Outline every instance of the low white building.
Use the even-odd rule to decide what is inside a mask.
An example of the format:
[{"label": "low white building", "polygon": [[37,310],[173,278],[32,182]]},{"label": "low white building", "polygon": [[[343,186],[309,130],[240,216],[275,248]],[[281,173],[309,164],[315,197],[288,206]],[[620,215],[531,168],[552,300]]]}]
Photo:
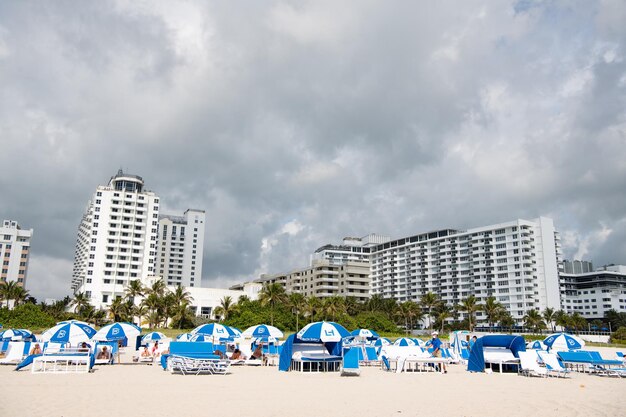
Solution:
[{"label": "low white building", "polygon": [[586,272],[577,274],[561,272],[560,276],[562,305],[564,310],[569,313],[578,313],[587,319],[602,319],[608,310],[614,310],[618,312],[626,312],[626,265],[609,265],[592,272]]},{"label": "low white building", "polygon": [[[215,313],[215,309],[222,304],[222,300],[226,297],[231,297],[233,303],[237,303],[241,296],[246,296],[251,300],[256,300],[262,285],[254,283],[246,283],[239,289],[228,289],[197,287],[189,287],[185,289],[193,298],[190,306],[196,316],[211,319],[216,319]],[[171,291],[175,291],[176,287],[168,287]]]}]

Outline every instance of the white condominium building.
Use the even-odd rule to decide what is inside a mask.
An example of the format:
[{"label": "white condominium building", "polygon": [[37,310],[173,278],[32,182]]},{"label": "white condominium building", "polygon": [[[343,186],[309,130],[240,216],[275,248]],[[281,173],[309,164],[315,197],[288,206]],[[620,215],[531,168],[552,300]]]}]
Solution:
[{"label": "white condominium building", "polygon": [[[401,302],[409,300],[417,301],[428,292],[433,292],[449,305],[457,305],[467,296],[474,295],[479,303],[484,303],[489,296],[494,296],[511,314],[518,324],[529,309],[561,308],[559,284],[560,239],[552,220],[544,217],[530,221],[521,220],[471,229],[466,231],[447,229],[389,241],[372,247],[370,255],[372,293]],[[476,315],[480,323],[486,321],[481,312]]]},{"label": "white condominium building", "polygon": [[14,281],[23,287],[26,285],[30,250],[30,241],[33,234],[33,229],[23,230],[16,221],[8,220],[4,220],[0,229],[0,260],[3,262],[0,270],[0,281],[5,282]]},{"label": "white condominium building", "polygon": [[72,287],[74,293],[84,292],[96,308],[103,308],[118,296],[122,296],[129,281],[138,279],[147,284],[149,276],[155,275],[156,266],[159,199],[153,192],[144,190],[144,180],[139,176],[124,174],[121,169],[105,186],[98,186],[88,205],[79,227],[73,272]]},{"label": "white condominium building", "polygon": [[626,265],[608,265],[593,271],[587,271],[575,273],[562,272],[560,276],[561,280],[561,293],[563,309],[569,313],[580,313],[585,319],[602,319],[608,310],[614,310],[618,312],[626,312]]},{"label": "white condominium building", "polygon": [[327,244],[317,249],[311,256],[311,264],[316,260],[327,260],[333,264],[342,264],[349,261],[360,262],[369,262],[371,248],[377,244],[387,243],[391,238],[375,234],[370,234],[361,238],[345,237],[341,245],[337,245]]},{"label": "white condominium building", "polygon": [[159,215],[159,225],[157,259],[156,275],[161,276],[168,286],[201,287],[203,249],[205,225],[205,211],[188,209],[183,216],[165,215]]}]

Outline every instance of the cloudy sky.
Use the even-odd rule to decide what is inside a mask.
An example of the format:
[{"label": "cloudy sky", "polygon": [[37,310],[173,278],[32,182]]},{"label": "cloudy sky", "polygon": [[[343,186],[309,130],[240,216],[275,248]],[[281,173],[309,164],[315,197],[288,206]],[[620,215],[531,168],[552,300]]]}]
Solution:
[{"label": "cloudy sky", "polygon": [[552,217],[563,238],[565,256],[594,260],[594,264],[626,263],[626,11],[624,1],[354,1],[163,2],[99,1],[0,2],[0,216],[34,229],[28,287],[37,298],[68,295],[77,228],[88,199],[120,168],[144,177],[148,187],[161,197],[163,211],[180,213],[189,207],[207,210],[203,284],[221,286],[306,265],[310,253],[325,243],[339,243],[343,236],[361,236],[374,232],[395,238],[444,227],[468,228],[521,218]]}]

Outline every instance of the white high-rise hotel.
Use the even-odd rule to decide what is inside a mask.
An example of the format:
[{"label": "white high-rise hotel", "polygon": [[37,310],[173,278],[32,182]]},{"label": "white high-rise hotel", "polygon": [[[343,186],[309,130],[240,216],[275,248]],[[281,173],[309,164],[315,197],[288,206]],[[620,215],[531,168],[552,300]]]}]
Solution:
[{"label": "white high-rise hotel", "polygon": [[159,219],[159,228],[156,275],[161,276],[167,285],[188,287],[201,286],[205,212],[201,210],[188,209],[183,216],[161,215]]},{"label": "white high-rise hotel", "polygon": [[0,270],[0,281],[3,282],[15,281],[20,286],[24,287],[26,283],[29,259],[30,251],[30,240],[33,234],[33,229],[23,230],[16,221],[8,220],[4,220],[0,228],[0,259],[2,263]]},{"label": "white high-rise hotel", "polygon": [[[474,295],[481,305],[489,296],[493,296],[506,307],[516,321],[520,322],[529,309],[561,308],[559,283],[560,239],[551,219],[541,218],[531,221],[519,220],[461,231],[447,229],[389,241],[370,247],[370,260],[372,293],[400,301],[417,300],[428,292],[433,292],[449,305],[457,305],[469,295]],[[484,315],[478,313],[478,321],[484,321]]]},{"label": "white high-rise hotel", "polygon": [[79,227],[75,256],[72,285],[74,292],[84,292],[96,308],[105,306],[118,296],[122,296],[129,281],[139,279],[148,284],[148,277],[155,275],[157,251],[157,238],[159,214],[159,198],[152,192],[144,190],[144,180],[138,176],[125,174],[120,170],[106,186],[98,186],[94,195],[88,205]]}]

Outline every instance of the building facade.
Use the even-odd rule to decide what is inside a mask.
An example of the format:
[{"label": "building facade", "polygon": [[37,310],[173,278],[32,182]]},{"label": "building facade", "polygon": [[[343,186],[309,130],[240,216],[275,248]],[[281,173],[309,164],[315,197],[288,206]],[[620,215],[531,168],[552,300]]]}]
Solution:
[{"label": "building facade", "polygon": [[342,264],[349,261],[358,262],[369,262],[371,248],[377,244],[385,243],[391,240],[389,237],[374,234],[370,234],[361,238],[345,237],[341,245],[337,245],[327,244],[317,249],[311,256],[311,264],[317,260],[327,260],[331,263],[336,264]]},{"label": "building facade", "polygon": [[90,303],[97,308],[103,308],[111,303],[116,297],[123,296],[129,281],[140,279],[144,283],[148,282],[149,277],[155,275],[157,251],[157,235],[159,215],[159,198],[154,192],[144,190],[144,182],[141,177],[124,173],[121,169],[105,186],[98,186],[87,207],[79,226],[71,287],[75,293],[82,292],[90,299]]},{"label": "building facade", "polygon": [[[560,239],[552,220],[547,218],[539,218],[531,221],[521,219],[505,223],[475,228],[464,231],[449,229],[420,234],[379,244],[371,248],[370,257],[372,293],[401,302],[410,300],[417,301],[426,293],[432,292],[449,305],[457,305],[466,297],[474,295],[480,305],[491,295],[506,308],[517,322],[521,323],[526,312],[532,309],[542,310],[548,307],[560,309],[559,265],[561,261]],[[480,311],[477,315],[478,322],[486,322],[485,316]]]},{"label": "building facade", "polygon": [[[298,269],[286,274],[264,275],[252,282],[264,285],[277,283],[283,286],[287,293],[300,293],[307,297],[314,297],[322,299],[336,296],[347,297],[352,297],[361,302],[367,301],[370,297],[369,262],[347,261],[338,263],[323,259],[313,260],[311,265],[305,268]],[[240,289],[243,284],[232,286],[231,289]]]},{"label": "building facade", "polygon": [[563,308],[567,313],[578,313],[587,319],[602,319],[607,311],[612,309],[619,312],[626,312],[626,265],[608,265],[591,272],[570,273],[564,272],[560,273],[561,285],[561,293]]},{"label": "building facade", "polygon": [[165,215],[159,215],[157,254],[157,261],[156,274],[162,277],[167,285],[174,286],[196,287],[201,286],[203,250],[205,225],[205,211],[199,210],[187,209],[183,216]]},{"label": "building facade", "polygon": [[3,262],[0,270],[0,281],[4,282],[15,281],[19,286],[26,287],[29,260],[30,256],[30,243],[33,233],[33,229],[22,229],[16,221],[10,220],[4,220],[0,229],[0,260]]}]

